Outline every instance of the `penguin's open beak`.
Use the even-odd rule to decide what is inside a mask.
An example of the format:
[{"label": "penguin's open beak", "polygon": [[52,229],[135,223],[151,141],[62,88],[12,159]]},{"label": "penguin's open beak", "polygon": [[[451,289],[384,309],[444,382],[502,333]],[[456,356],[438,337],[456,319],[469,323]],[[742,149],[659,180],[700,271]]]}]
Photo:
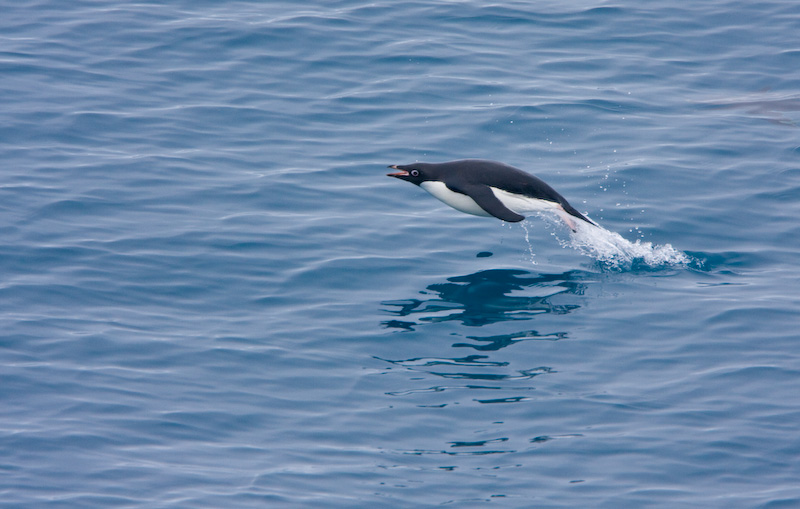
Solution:
[{"label": "penguin's open beak", "polygon": [[400,171],[396,173],[388,173],[387,176],[398,177],[405,177],[409,176],[409,175],[408,171],[400,169],[397,165],[391,165],[387,168],[395,169]]}]

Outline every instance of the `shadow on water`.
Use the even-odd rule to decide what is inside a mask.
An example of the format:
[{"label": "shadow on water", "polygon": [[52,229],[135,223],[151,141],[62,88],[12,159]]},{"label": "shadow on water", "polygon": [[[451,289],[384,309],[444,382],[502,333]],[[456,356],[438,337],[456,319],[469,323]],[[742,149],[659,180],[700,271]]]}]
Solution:
[{"label": "shadow on water", "polygon": [[[567,314],[580,306],[572,304],[554,304],[551,300],[553,296],[564,293],[583,295],[588,273],[581,271],[571,271],[559,274],[533,274],[527,271],[512,269],[493,269],[462,276],[449,277],[446,282],[429,284],[422,294],[430,297],[422,299],[418,298],[382,302],[388,312],[398,317],[381,323],[384,327],[411,331],[421,324],[448,321],[458,321],[467,326],[476,327],[499,322],[515,320],[527,320],[544,313]],[[513,338],[498,338],[496,343],[514,343]],[[532,333],[521,333],[526,336]]]}]

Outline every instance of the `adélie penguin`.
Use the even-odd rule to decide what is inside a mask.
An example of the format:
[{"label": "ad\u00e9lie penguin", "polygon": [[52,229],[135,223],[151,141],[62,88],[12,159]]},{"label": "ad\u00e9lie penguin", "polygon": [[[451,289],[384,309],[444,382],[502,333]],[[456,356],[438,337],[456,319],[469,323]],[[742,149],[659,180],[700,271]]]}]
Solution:
[{"label": "ad\u00e9lie penguin", "polygon": [[493,216],[507,222],[523,221],[525,212],[555,211],[574,232],[578,227],[573,219],[579,219],[592,225],[598,226],[570,205],[565,198],[542,180],[517,168],[502,163],[486,160],[468,159],[441,163],[418,163],[388,166],[399,171],[387,175],[418,185],[438,199],[457,210],[479,216]]}]

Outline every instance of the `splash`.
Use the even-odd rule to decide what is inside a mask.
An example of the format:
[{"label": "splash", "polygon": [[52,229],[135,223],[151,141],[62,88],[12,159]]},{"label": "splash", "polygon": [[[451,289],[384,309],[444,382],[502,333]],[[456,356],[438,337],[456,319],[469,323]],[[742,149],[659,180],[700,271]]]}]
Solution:
[{"label": "splash", "polygon": [[[638,239],[633,243],[615,232],[610,231],[600,226],[595,226],[582,221],[576,221],[574,225],[576,230],[570,232],[569,238],[565,239],[557,234],[553,234],[562,246],[572,248],[585,255],[593,258],[605,268],[620,270],[636,268],[657,268],[687,266],[693,261],[690,256],[668,244],[656,245],[650,242],[644,242]],[[548,214],[539,214],[552,223],[564,224],[559,216]]]},{"label": "splash", "polygon": [[530,241],[529,231],[527,226],[524,222],[519,224],[525,232],[525,240],[528,247],[528,252],[529,258],[532,264],[535,265],[537,264],[535,257],[535,252],[533,251],[533,247]]}]

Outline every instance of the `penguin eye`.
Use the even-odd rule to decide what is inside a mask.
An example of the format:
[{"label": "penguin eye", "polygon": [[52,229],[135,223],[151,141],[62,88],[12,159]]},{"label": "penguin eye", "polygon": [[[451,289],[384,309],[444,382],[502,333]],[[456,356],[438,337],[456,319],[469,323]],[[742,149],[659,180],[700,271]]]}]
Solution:
[{"label": "penguin eye", "polygon": [[416,177],[420,174],[418,170],[414,169],[410,171],[410,175]]}]

